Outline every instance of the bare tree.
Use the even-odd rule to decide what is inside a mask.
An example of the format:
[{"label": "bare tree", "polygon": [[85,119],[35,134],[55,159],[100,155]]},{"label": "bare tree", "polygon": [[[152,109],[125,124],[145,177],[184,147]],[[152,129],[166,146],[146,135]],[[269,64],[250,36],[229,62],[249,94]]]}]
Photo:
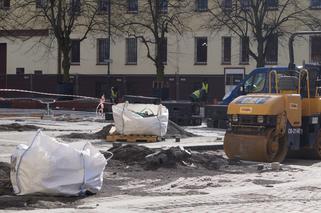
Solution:
[{"label": "bare tree", "polygon": [[70,54],[72,47],[72,40],[71,35],[76,32],[77,34],[79,42],[85,40],[90,32],[92,32],[98,29],[100,25],[104,23],[104,17],[99,15],[107,11],[107,1],[97,0],[26,0],[22,1],[18,1],[14,6],[16,11],[20,11],[15,15],[18,22],[18,26],[22,26],[33,29],[42,26],[48,27],[57,43],[58,49],[58,75],[61,76],[61,66],[63,70],[63,82],[66,83],[70,81],[69,74],[71,63]]},{"label": "bare tree", "polygon": [[248,53],[256,62],[257,67],[263,67],[266,63],[266,58],[271,42],[275,36],[278,38],[285,38],[289,33],[293,32],[295,24],[307,25],[312,17],[309,13],[309,5],[302,4],[302,1],[296,0],[218,0],[214,0],[212,6],[209,10],[209,21],[205,27],[214,31],[228,30],[241,38],[248,38]]},{"label": "bare tree", "polygon": [[[163,82],[164,78],[165,62],[166,60],[164,50],[167,43],[167,35],[170,33],[177,33],[181,34],[187,26],[184,22],[186,17],[190,16],[190,0],[174,0],[170,1],[166,0],[146,0],[144,1],[139,1],[138,14],[132,14],[124,16],[119,20],[118,29],[130,36],[138,38],[144,45],[147,51],[147,58],[151,60],[154,63],[156,71],[157,81]],[[118,1],[118,6],[127,8],[130,1],[124,0]]]}]

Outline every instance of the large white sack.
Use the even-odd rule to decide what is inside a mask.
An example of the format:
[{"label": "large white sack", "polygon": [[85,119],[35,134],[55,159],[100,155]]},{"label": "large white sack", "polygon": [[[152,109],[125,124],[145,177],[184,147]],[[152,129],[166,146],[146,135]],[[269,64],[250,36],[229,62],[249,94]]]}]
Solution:
[{"label": "large white sack", "polygon": [[[129,104],[128,102],[112,105],[113,116],[117,132],[124,135],[137,134],[163,136],[167,133],[168,119],[168,110],[165,106],[161,105],[147,104]],[[139,113],[143,114],[146,113],[150,115],[154,115],[156,116],[144,117],[138,114]]]},{"label": "large white sack", "polygon": [[47,136],[39,130],[35,136],[30,146],[22,145],[18,145],[15,152],[11,157],[11,165],[12,169],[10,174],[13,187],[15,194],[20,195],[40,193],[40,194],[61,195],[78,195],[88,191],[95,193],[101,189],[103,182],[103,172],[106,165],[107,161],[101,153],[89,143],[78,143],[66,144],[58,142],[55,138]]}]

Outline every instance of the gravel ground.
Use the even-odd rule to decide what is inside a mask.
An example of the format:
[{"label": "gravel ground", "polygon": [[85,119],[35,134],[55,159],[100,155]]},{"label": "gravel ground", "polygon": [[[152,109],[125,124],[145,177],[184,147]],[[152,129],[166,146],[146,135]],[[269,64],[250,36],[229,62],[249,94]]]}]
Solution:
[{"label": "gravel ground", "polygon": [[[270,164],[265,164],[243,161],[239,162],[229,161],[222,150],[214,151],[192,152],[191,157],[177,161],[169,167],[160,166],[152,169],[146,166],[144,155],[156,152],[147,148],[142,156],[137,155],[137,159],[129,161],[116,154],[114,159],[109,161],[104,174],[104,182],[102,190],[95,195],[80,197],[22,196],[13,196],[8,177],[10,169],[9,164],[0,163],[0,212],[22,211],[35,212],[133,212],[264,212],[320,212],[321,208],[321,163],[317,161],[294,159],[290,159],[281,165],[281,170],[273,171]],[[19,123],[23,125],[33,125],[45,128],[47,133],[53,136],[59,136],[74,133],[94,134],[106,127],[106,123],[93,121],[87,118],[86,122],[74,116],[71,123],[66,119],[62,121],[49,121],[25,120]],[[19,143],[26,143],[34,135],[33,131],[26,131],[20,127],[17,131],[3,130],[0,134],[1,161],[8,162],[11,153]],[[224,132],[220,130],[212,130],[203,126],[199,127],[187,127],[183,129],[198,135],[204,135],[203,139],[198,137],[197,140],[207,140],[215,136],[223,136]],[[0,124],[12,126],[15,120],[2,120]],[[92,143],[100,149],[102,143]]]}]

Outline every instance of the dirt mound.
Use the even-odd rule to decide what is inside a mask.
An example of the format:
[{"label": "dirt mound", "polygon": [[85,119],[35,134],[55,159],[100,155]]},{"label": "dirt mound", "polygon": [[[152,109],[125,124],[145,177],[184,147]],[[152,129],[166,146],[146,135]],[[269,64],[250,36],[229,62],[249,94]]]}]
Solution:
[{"label": "dirt mound", "polygon": [[34,125],[22,125],[18,123],[14,123],[10,124],[0,125],[0,131],[34,131],[39,129],[42,128]]},{"label": "dirt mound", "polygon": [[[59,136],[60,138],[67,139],[106,139],[106,137],[110,130],[114,125],[113,124],[109,124],[99,131],[91,134],[92,133],[73,133]],[[171,121],[169,121],[168,126],[167,133],[165,136],[165,138],[173,138],[178,137],[183,138],[192,137],[196,136],[194,134],[186,131],[178,125]]]},{"label": "dirt mound", "polygon": [[13,191],[10,179],[10,163],[0,162],[0,196],[3,195],[8,195],[13,194]]},{"label": "dirt mound", "polygon": [[[161,167],[174,168],[178,165],[194,167],[202,167],[211,170],[218,170],[223,166],[228,165],[228,160],[222,157],[222,156],[210,151],[206,152],[192,152],[181,147],[180,146],[157,150],[156,151],[149,148],[143,146],[133,145],[124,145],[126,146],[114,147],[108,150],[114,154],[112,160],[117,160],[125,163],[129,165],[137,164],[142,165],[145,169],[150,170],[161,168]],[[103,153],[107,158],[109,157],[108,153]]]},{"label": "dirt mound", "polygon": [[145,161],[145,157],[150,154],[154,153],[155,152],[151,149],[144,146],[132,145],[124,145],[126,146],[114,147],[107,151],[109,151],[113,153],[113,158],[111,159],[122,161],[126,163],[142,163]]},{"label": "dirt mound", "polygon": [[189,162],[196,165],[202,165],[204,168],[212,170],[212,169],[216,170],[221,168],[221,166],[224,166],[229,164],[227,159],[221,156],[222,155],[218,155],[214,152],[212,151],[209,151],[205,152],[201,152],[203,153],[197,152],[192,152],[192,158],[189,159]]},{"label": "dirt mound", "polygon": [[174,138],[178,136],[178,137],[183,138],[192,137],[196,136],[195,134],[185,131],[184,129],[175,123],[169,120],[168,122],[168,126],[167,133],[165,136],[165,138]]}]

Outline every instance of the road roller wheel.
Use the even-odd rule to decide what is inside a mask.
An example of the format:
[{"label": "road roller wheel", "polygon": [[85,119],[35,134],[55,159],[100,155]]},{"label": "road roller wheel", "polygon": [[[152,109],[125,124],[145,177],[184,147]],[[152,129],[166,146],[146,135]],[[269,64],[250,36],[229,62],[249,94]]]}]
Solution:
[{"label": "road roller wheel", "polygon": [[310,155],[313,159],[320,160],[321,158],[321,130],[318,135],[318,138],[316,140]]},{"label": "road roller wheel", "polygon": [[224,143],[224,150],[227,156],[232,159],[237,158],[244,160],[256,161],[267,162],[282,162],[285,158],[287,154],[288,148],[287,141],[285,137],[280,137],[276,134],[274,129],[265,130],[265,134],[261,135],[251,135],[235,134],[230,132],[225,134]]},{"label": "road roller wheel", "polygon": [[[275,142],[273,143],[277,144],[273,146],[278,146],[276,147],[278,148],[273,150],[276,150],[271,154],[271,158],[270,158],[269,162],[283,162],[287,155],[288,149],[288,144],[286,139],[285,136],[281,136],[283,137],[276,137]],[[274,145],[273,144],[271,145],[272,146]]]}]

